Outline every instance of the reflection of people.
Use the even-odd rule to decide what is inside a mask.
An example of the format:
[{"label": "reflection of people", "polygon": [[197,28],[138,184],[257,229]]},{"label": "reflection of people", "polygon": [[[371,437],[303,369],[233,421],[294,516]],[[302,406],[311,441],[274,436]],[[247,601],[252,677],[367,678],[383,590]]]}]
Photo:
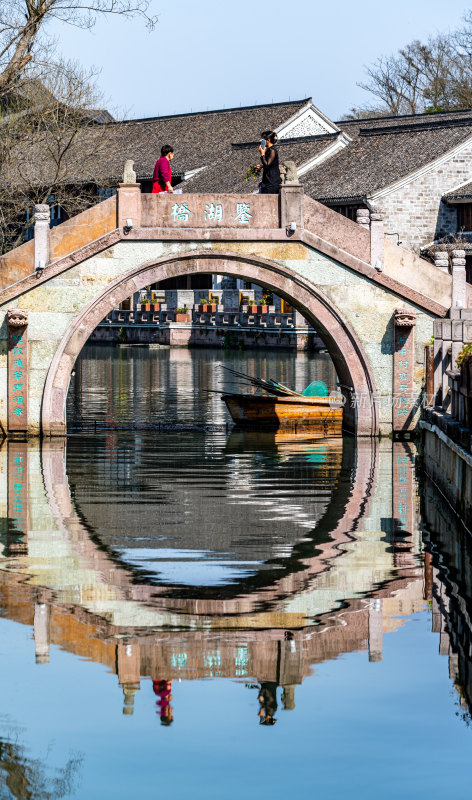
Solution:
[{"label": "reflection of people", "polygon": [[262,682],[260,692],[258,697],[260,704],[260,708],[258,713],[260,724],[265,725],[274,725],[277,721],[274,716],[277,710],[277,699],[276,697],[277,683],[273,682]]},{"label": "reflection of people", "polygon": [[171,182],[171,169],[170,162],[174,156],[173,146],[169,145],[164,145],[161,149],[161,156],[156,163],[154,168],[152,193],[168,192],[173,193]]},{"label": "reflection of people", "polygon": [[172,699],[172,682],[167,680],[153,680],[153,691],[159,698],[156,702],[157,712],[160,716],[161,725],[170,725],[173,721],[173,708],[170,703]]},{"label": "reflection of people", "polygon": [[281,186],[281,178],[280,174],[278,153],[275,144],[277,140],[277,135],[272,131],[266,131],[261,134],[262,140],[259,148],[259,152],[261,156],[262,172],[262,179],[260,187],[261,194],[278,194]]}]

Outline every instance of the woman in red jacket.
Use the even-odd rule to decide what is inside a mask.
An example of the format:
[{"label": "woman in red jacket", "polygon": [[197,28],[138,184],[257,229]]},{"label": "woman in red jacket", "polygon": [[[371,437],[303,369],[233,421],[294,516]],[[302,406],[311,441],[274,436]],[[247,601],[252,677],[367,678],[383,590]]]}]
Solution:
[{"label": "woman in red jacket", "polygon": [[161,149],[161,156],[156,163],[153,175],[153,184],[152,193],[168,192],[173,194],[173,190],[171,184],[171,171],[170,162],[174,156],[173,146],[169,145],[164,145]]},{"label": "woman in red jacket", "polygon": [[153,692],[160,698],[156,702],[157,712],[160,716],[161,725],[170,725],[173,721],[173,708],[171,704],[172,699],[172,681],[164,680],[153,680]]}]

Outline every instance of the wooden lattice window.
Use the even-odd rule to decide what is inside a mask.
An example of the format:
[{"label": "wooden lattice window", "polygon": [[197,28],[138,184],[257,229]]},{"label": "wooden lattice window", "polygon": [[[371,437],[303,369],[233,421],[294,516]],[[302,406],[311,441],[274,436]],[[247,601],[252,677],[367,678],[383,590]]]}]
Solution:
[{"label": "wooden lattice window", "polygon": [[462,204],[458,204],[458,222],[459,230],[468,231],[468,232],[472,231],[472,203],[466,203]]},{"label": "wooden lattice window", "polygon": [[363,205],[355,204],[347,205],[349,204],[342,204],[338,205],[327,206],[330,208],[345,217],[355,222],[357,221],[357,210],[364,207]]}]

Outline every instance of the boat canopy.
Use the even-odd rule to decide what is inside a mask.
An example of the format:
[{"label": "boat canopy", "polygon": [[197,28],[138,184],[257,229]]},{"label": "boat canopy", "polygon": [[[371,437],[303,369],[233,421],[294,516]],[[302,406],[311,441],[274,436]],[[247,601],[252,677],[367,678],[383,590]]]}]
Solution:
[{"label": "boat canopy", "polygon": [[326,384],[322,381],[317,380],[309,384],[301,394],[305,397],[328,397],[328,389]]}]

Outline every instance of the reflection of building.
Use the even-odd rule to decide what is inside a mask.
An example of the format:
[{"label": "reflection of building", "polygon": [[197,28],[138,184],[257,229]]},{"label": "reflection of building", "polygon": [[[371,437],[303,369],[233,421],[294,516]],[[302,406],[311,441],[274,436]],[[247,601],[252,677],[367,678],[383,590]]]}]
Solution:
[{"label": "reflection of building", "polygon": [[294,694],[294,687],[312,673],[313,665],[349,652],[367,650],[371,661],[381,659],[382,632],[394,631],[401,623],[401,618],[424,608],[422,573],[392,581],[392,585],[374,593],[374,599],[347,601],[345,609],[319,617],[319,626],[292,631],[288,638],[284,629],[262,630],[231,630],[233,622],[230,617],[225,620],[227,629],[221,633],[204,630],[184,633],[177,630],[154,633],[137,628],[126,637],[126,630],[108,623],[103,609],[100,615],[87,612],[78,605],[62,604],[56,601],[52,590],[43,595],[47,603],[35,603],[35,590],[7,572],[0,571],[0,605],[4,614],[14,621],[33,626],[37,663],[44,664],[49,660],[49,645],[54,644],[81,657],[102,663],[115,673],[123,689],[125,708],[129,708],[142,679],[163,676],[168,680],[227,677],[245,681],[271,682],[286,689],[287,697]]},{"label": "reflection of building", "polygon": [[[154,350],[151,356],[141,348],[112,348],[89,345],[76,361],[67,400],[69,429],[86,424],[110,428],[144,426],[151,424],[202,423],[222,426],[229,418],[225,405],[221,400],[217,390],[234,391],[233,378],[220,367],[217,359],[208,358],[204,350],[182,348]],[[312,380],[323,380],[332,391],[336,386],[337,378],[333,363],[327,354],[311,359],[304,353],[298,353],[295,359],[283,359],[272,349],[261,357],[252,353],[244,353],[244,362],[237,365],[243,370],[266,379],[272,378],[301,392]],[[92,469],[112,470],[118,468],[116,462],[105,465],[99,460],[93,464]],[[246,390],[245,384],[240,385],[241,392]],[[209,394],[201,389],[216,390]]]},{"label": "reflection of building", "polygon": [[[149,583],[117,557],[117,546],[106,546],[88,526],[70,497],[68,480],[72,478],[77,495],[79,475],[66,475],[62,443],[45,442],[41,451],[36,441],[27,449],[31,492],[28,554],[4,563],[0,575],[0,605],[5,616],[33,627],[38,664],[48,663],[50,643],[108,666],[116,674],[124,693],[125,710],[128,714],[142,677],[170,681],[176,678],[226,677],[283,688],[285,708],[294,707],[294,687],[312,672],[313,665],[347,652],[366,649],[372,662],[382,658],[382,634],[397,628],[402,616],[423,608],[423,574],[414,561],[395,570],[395,539],[386,535],[382,521],[387,510],[392,513],[392,486],[385,480],[392,463],[391,443],[364,441],[344,452],[346,474],[351,470],[354,479],[343,486],[333,483],[335,502],[320,504],[315,525],[316,537],[310,538],[305,527],[302,543],[295,542],[286,558],[280,553],[273,568],[269,558],[254,585],[250,579],[211,591],[211,587]],[[334,458],[319,470],[326,484],[339,472],[339,462]],[[409,548],[412,555],[418,552],[418,534],[415,515]],[[114,509],[110,496],[111,514],[115,521],[121,504]],[[7,447],[0,449],[0,462],[6,462]],[[258,503],[256,482],[251,494],[254,505]],[[401,444],[395,444],[395,453],[410,451]],[[283,449],[283,457],[290,457],[290,448]]]},{"label": "reflection of building", "polygon": [[446,504],[439,501],[437,489],[428,479],[423,500],[423,512],[426,523],[424,534],[427,548],[428,578],[428,595],[431,599],[433,632],[439,634],[438,650],[440,654],[449,657],[449,673],[458,693],[459,703],[464,712],[469,718],[472,710],[472,576],[471,572],[472,556],[472,547],[469,530],[459,528],[456,516]]}]

